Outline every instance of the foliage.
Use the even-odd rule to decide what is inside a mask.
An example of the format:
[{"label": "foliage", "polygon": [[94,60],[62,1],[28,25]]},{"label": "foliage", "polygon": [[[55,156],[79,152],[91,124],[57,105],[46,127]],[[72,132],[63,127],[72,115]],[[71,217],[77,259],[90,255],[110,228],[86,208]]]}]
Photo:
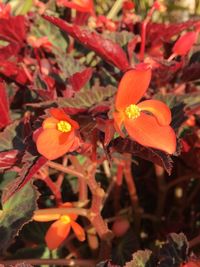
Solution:
[{"label": "foliage", "polygon": [[0,264],[7,266],[55,265],[111,267],[199,267],[199,243],[200,137],[200,102],[199,93],[200,65],[199,39],[200,23],[198,15],[185,21],[175,22],[170,21],[171,3],[165,6],[163,1],[139,1],[125,0],[108,1],[90,0],[82,1],[52,0],[48,1],[30,0],[26,1],[11,0],[0,2],[0,194],[1,198],[0,221]]}]

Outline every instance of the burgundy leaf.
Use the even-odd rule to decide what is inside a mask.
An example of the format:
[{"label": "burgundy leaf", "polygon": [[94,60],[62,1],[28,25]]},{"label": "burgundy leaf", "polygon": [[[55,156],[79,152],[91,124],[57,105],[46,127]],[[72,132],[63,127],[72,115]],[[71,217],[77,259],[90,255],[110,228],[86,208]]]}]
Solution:
[{"label": "burgundy leaf", "polygon": [[23,68],[17,66],[14,62],[10,62],[5,60],[3,61],[1,61],[0,69],[0,73],[9,78],[17,82],[18,83],[22,84],[26,84],[28,80],[27,76]]},{"label": "burgundy leaf", "polygon": [[97,121],[97,125],[98,129],[104,132],[105,136],[104,140],[104,144],[105,146],[109,144],[112,139],[114,135],[115,131],[113,120],[103,120],[102,118],[98,118],[96,119]]},{"label": "burgundy leaf", "polygon": [[69,78],[69,82],[71,85],[74,91],[79,91],[90,79],[92,75],[93,70],[91,69],[93,68],[87,68],[80,72],[77,72],[70,77]]},{"label": "burgundy leaf", "polygon": [[25,23],[25,17],[23,16],[11,16],[13,17],[5,18],[0,18],[0,40],[2,40],[8,42],[9,44],[4,47],[0,47],[0,59],[6,59],[10,57],[19,53],[19,51],[24,44],[25,36],[26,32]]},{"label": "burgundy leaf", "polygon": [[153,23],[149,23],[147,27],[147,40],[149,44],[150,42],[152,46],[157,44],[161,44],[164,42],[169,42],[173,36],[178,35],[183,31],[191,27],[196,26],[194,25],[198,23],[198,21],[191,20],[184,22],[180,23],[164,24]]},{"label": "burgundy leaf", "polygon": [[172,169],[172,160],[170,156],[164,152],[154,149],[142,146],[136,142],[131,140],[127,138],[123,138],[119,137],[110,142],[110,146],[120,153],[125,153],[123,152],[129,153],[133,153],[134,155],[144,159],[152,162],[155,164],[162,166],[167,172],[170,176]]},{"label": "burgundy leaf", "polygon": [[200,68],[200,64],[199,62],[195,62],[190,65],[186,66],[183,70],[181,79],[185,82],[192,81],[199,79]]},{"label": "burgundy leaf", "polygon": [[16,164],[16,163],[19,159],[19,151],[17,150],[9,150],[11,151],[0,152],[0,170],[3,170],[11,168],[12,166]]},{"label": "burgundy leaf", "polygon": [[16,56],[19,52],[20,48],[19,44],[16,44],[12,43],[4,47],[1,47],[0,50],[0,60],[5,60],[12,56]]},{"label": "burgundy leaf", "polygon": [[117,44],[111,40],[108,39],[103,37],[99,34],[93,31],[88,30],[81,27],[77,25],[72,25],[68,23],[61,19],[54,17],[46,15],[43,15],[43,18],[54,24],[62,30],[66,32],[86,47],[96,52],[99,56],[103,58],[117,67],[121,70],[124,71],[129,68],[129,63],[126,55],[122,48]]},{"label": "burgundy leaf", "polygon": [[22,169],[19,177],[10,183],[6,189],[6,190],[3,191],[2,199],[2,203],[5,203],[13,194],[19,190],[31,180],[31,179],[37,172],[47,161],[47,159],[41,156],[41,157],[38,158],[38,157],[34,160],[25,163]]},{"label": "burgundy leaf", "polygon": [[7,19],[1,18],[0,21],[0,39],[6,41],[10,43],[17,43],[22,45],[25,39],[26,32],[25,23],[25,17],[23,16],[13,16]]},{"label": "burgundy leaf", "polygon": [[0,128],[2,128],[9,124],[10,120],[9,109],[9,105],[6,91],[5,86],[1,81],[0,84],[0,115],[1,113],[0,118]]}]

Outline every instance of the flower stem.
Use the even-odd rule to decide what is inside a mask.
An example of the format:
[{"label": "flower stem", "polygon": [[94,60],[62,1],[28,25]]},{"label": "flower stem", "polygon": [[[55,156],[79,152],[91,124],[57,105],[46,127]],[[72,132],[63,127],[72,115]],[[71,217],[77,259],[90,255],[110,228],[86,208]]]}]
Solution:
[{"label": "flower stem", "polygon": [[38,216],[39,215],[52,215],[56,214],[61,215],[72,214],[76,214],[81,216],[88,217],[89,213],[90,212],[86,209],[82,208],[50,208],[46,209],[40,209],[35,211],[34,214],[34,215]]},{"label": "flower stem", "polygon": [[82,267],[95,266],[96,262],[92,260],[66,259],[66,258],[64,259],[24,259],[6,260],[0,260],[0,264],[2,264],[6,266],[10,266],[21,265],[21,264],[25,266],[26,264],[30,264],[34,266],[37,265],[43,265],[54,266],[52,265],[59,266],[78,266]]},{"label": "flower stem", "polygon": [[141,34],[141,44],[139,57],[140,61],[143,61],[144,59],[145,48],[146,42],[146,30],[147,26],[151,19],[153,14],[156,9],[156,5],[154,4],[151,8],[146,17],[142,23]]},{"label": "flower stem", "polygon": [[142,209],[140,206],[138,197],[137,192],[136,186],[134,181],[134,177],[132,176],[131,165],[131,156],[128,154],[124,154],[126,159],[124,161],[124,171],[125,181],[126,181],[130,197],[133,208],[134,215],[135,221],[135,228],[137,233],[139,233],[140,226],[141,220]]},{"label": "flower stem", "polygon": [[77,177],[83,178],[84,180],[84,175],[78,171],[71,169],[73,168],[67,167],[66,167],[58,163],[56,163],[52,161],[49,161],[45,164],[48,166],[52,168],[60,171],[66,173],[73,175]]},{"label": "flower stem", "polygon": [[113,19],[117,14],[120,10],[123,2],[125,0],[116,0],[113,6],[109,12],[107,16],[108,19]]},{"label": "flower stem", "polygon": [[40,169],[39,174],[40,175],[36,176],[36,177],[44,181],[49,188],[51,190],[55,197],[55,199],[58,205],[59,204],[62,202],[62,198],[61,193],[59,187],[57,187],[57,186],[51,179],[51,178],[42,171]]}]

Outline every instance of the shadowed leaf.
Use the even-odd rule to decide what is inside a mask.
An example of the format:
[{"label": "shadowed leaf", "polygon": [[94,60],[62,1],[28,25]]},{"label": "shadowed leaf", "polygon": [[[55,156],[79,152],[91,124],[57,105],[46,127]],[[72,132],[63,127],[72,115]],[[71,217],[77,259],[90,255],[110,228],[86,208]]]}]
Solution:
[{"label": "shadowed leaf", "polygon": [[4,189],[2,197],[2,202],[4,203],[6,202],[23,187],[28,183],[37,172],[47,161],[47,159],[43,157],[26,157],[27,162],[24,165],[20,173],[19,177],[10,183],[9,182],[8,186]]},{"label": "shadowed leaf", "polygon": [[113,148],[114,149],[120,153],[124,153],[124,152],[133,154],[134,155],[144,159],[152,162],[155,164],[162,166],[167,172],[170,176],[172,169],[172,162],[173,162],[170,156],[164,152],[154,149],[146,147],[143,146],[138,143],[127,138],[123,138],[119,137],[110,142],[110,152]]},{"label": "shadowed leaf", "polygon": [[152,252],[149,250],[145,250],[143,251],[137,251],[137,252],[133,254],[133,258],[130,262],[126,263],[127,264],[123,267],[149,267],[147,266],[151,267],[148,264],[148,262],[150,259]]},{"label": "shadowed leaf", "polygon": [[36,203],[37,195],[36,191],[35,190],[31,184],[29,183],[19,191],[12,196],[7,202],[3,204],[3,211],[0,216],[0,234],[1,238],[0,247],[0,255],[2,255],[11,243],[16,235],[18,234],[23,225],[31,220],[34,211],[37,207]]},{"label": "shadowed leaf", "polygon": [[19,150],[23,150],[24,148],[23,131],[22,126],[19,121],[16,121],[6,127],[3,132],[0,133],[0,141],[1,139],[0,146],[0,151],[6,151],[15,149]]}]

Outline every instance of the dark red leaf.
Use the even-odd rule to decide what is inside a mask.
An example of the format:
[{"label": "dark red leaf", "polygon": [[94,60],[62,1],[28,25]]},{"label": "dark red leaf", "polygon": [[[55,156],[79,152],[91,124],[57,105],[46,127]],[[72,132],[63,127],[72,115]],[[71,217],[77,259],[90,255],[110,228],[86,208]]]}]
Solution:
[{"label": "dark red leaf", "polygon": [[183,31],[189,28],[189,27],[193,27],[199,22],[192,20],[191,20],[184,22],[180,23],[164,24],[153,23],[149,23],[147,27],[147,42],[151,43],[152,47],[154,45],[161,44],[164,42],[169,42],[173,36],[178,35]]},{"label": "dark red leaf", "polygon": [[10,120],[9,109],[9,105],[6,91],[5,86],[1,81],[0,84],[0,115],[1,113],[0,118],[0,128],[2,128],[9,124]]},{"label": "dark red leaf", "polygon": [[79,91],[90,79],[92,75],[93,70],[91,69],[93,68],[87,68],[80,72],[77,72],[70,77],[69,78],[69,82],[71,85],[74,91]]},{"label": "dark red leaf", "polygon": [[6,189],[6,190],[3,191],[2,199],[2,203],[5,203],[13,194],[19,190],[26,184],[31,180],[31,179],[37,172],[47,161],[47,159],[41,156],[40,158],[36,157],[36,159],[30,161],[24,164],[19,177],[10,183]]},{"label": "dark red leaf", "polygon": [[182,76],[183,77],[181,77],[183,81],[187,82],[189,81],[193,81],[199,79],[200,68],[200,64],[199,62],[195,62],[195,63],[190,64],[192,65],[187,66],[183,69]]},{"label": "dark red leaf", "polygon": [[99,56],[103,58],[117,67],[121,70],[124,71],[129,68],[129,63],[126,55],[122,48],[116,43],[111,40],[108,39],[93,31],[88,30],[81,27],[77,25],[72,25],[68,23],[61,19],[55,17],[44,15],[43,14],[43,18],[54,24],[62,30],[66,32],[86,47],[96,52]]},{"label": "dark red leaf", "polygon": [[170,176],[172,169],[172,162],[173,162],[170,156],[164,152],[154,149],[142,146],[136,142],[131,140],[127,138],[123,138],[119,137],[110,142],[110,147],[113,149],[119,152],[120,153],[124,153],[124,152],[133,154],[134,155],[144,159],[152,162],[155,164],[162,166],[167,172]]},{"label": "dark red leaf", "polygon": [[6,59],[14,55],[17,55],[19,51],[24,44],[25,36],[26,35],[25,18],[24,16],[12,16],[8,18],[0,18],[0,39],[9,43],[7,46],[3,47],[0,48],[0,59]]},{"label": "dark red leaf", "polygon": [[6,41],[10,43],[17,43],[22,45],[25,39],[26,34],[25,21],[25,17],[23,16],[13,16],[7,19],[1,18],[0,21],[0,39]]},{"label": "dark red leaf", "polygon": [[19,151],[17,150],[9,150],[11,151],[0,152],[0,170],[10,169],[8,168],[10,168],[16,164],[17,161],[18,163],[19,157]]},{"label": "dark red leaf", "polygon": [[22,84],[26,84],[26,83],[28,80],[27,76],[23,68],[17,66],[14,62],[7,61],[3,60],[5,61],[1,61],[0,69],[0,73],[7,77],[8,78],[13,80],[17,82],[18,83]]},{"label": "dark red leaf", "polygon": [[115,129],[113,124],[113,120],[104,120],[101,118],[97,118],[97,125],[98,129],[105,133],[104,144],[105,146],[109,144],[113,137],[115,132]]},{"label": "dark red leaf", "polygon": [[1,47],[0,50],[0,60],[5,60],[12,56],[16,56],[18,53],[20,49],[20,46],[17,44],[12,43],[4,47]]}]

